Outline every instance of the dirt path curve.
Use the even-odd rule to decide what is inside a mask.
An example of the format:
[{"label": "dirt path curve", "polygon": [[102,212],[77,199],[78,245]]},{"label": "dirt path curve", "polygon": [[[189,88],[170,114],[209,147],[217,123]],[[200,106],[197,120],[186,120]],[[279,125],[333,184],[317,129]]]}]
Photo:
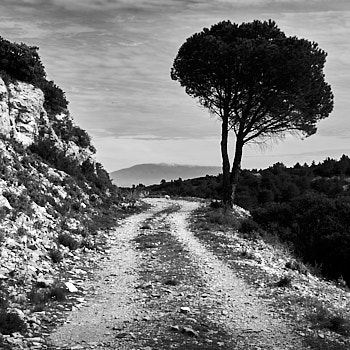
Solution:
[{"label": "dirt path curve", "polygon": [[[84,287],[85,291],[94,290],[85,307],[71,313],[66,323],[55,331],[49,338],[55,349],[85,349],[152,350],[171,349],[249,349],[262,350],[307,349],[289,325],[269,308],[243,280],[236,276],[232,270],[203,246],[187,228],[187,220],[192,210],[196,209],[200,204],[196,202],[159,199],[146,199],[154,207],[147,212],[129,217],[115,232],[110,241],[112,246],[103,265],[98,273],[98,278],[87,283]],[[193,332],[196,337],[202,337],[203,343],[194,342],[193,345],[176,343],[174,338],[169,346],[143,346],[142,338],[153,337],[155,342],[161,338],[172,337],[166,322],[174,322],[180,320],[174,311],[178,306],[177,302],[184,306],[184,300],[194,310],[207,316],[232,339],[226,348],[223,342],[214,343],[209,338],[210,330],[202,336],[201,330]],[[147,267],[150,274],[158,268],[159,274],[166,269],[171,270],[171,261],[164,258],[168,250],[170,256],[175,243],[183,247],[188,268],[195,279],[189,282],[193,298],[189,300],[185,287],[176,286],[164,288],[158,277],[153,284],[151,274],[145,288],[156,288],[139,291],[143,263]],[[175,240],[167,244],[161,243],[146,247],[145,251],[136,251],[134,239],[139,235],[144,237],[152,234],[157,237],[166,233]],[[195,314],[183,316],[183,322],[191,322],[196,326]],[[145,222],[154,222],[154,227],[148,231],[143,226]],[[149,317],[142,318],[147,312],[159,318],[153,320]],[[123,332],[126,322],[128,340],[118,339],[127,335]],[[154,336],[150,334],[160,327],[164,328]],[[178,209],[167,212],[163,210],[172,206]],[[148,322],[143,327],[139,320]],[[160,301],[154,303],[155,298]]]},{"label": "dirt path curve", "polygon": [[135,286],[137,282],[137,263],[134,250],[132,245],[132,241],[137,234],[140,224],[145,220],[153,215],[155,211],[160,209],[161,205],[156,208],[145,213],[137,214],[125,219],[122,225],[115,230],[114,234],[109,237],[108,245],[112,247],[107,253],[107,257],[97,273],[96,278],[85,283],[82,288],[90,294],[89,299],[82,309],[76,310],[71,313],[64,325],[60,327],[50,336],[49,340],[55,348],[72,349],[105,349],[114,348],[115,338],[113,334],[113,327],[115,331],[118,326],[126,322],[131,322],[138,312],[134,300]]},{"label": "dirt path curve", "polygon": [[270,310],[268,306],[260,299],[256,295],[255,290],[250,287],[229,268],[228,265],[221,261],[204,247],[199,241],[187,228],[187,219],[191,211],[198,207],[197,203],[185,201],[177,202],[182,206],[179,212],[170,214],[168,217],[170,224],[171,232],[188,250],[191,256],[198,267],[202,271],[202,275],[208,287],[208,295],[216,299],[216,304],[220,305],[221,312],[215,313],[217,323],[222,325],[229,333],[237,335],[237,348],[248,349],[304,349],[299,336],[291,330],[291,325],[286,324],[284,320]]}]

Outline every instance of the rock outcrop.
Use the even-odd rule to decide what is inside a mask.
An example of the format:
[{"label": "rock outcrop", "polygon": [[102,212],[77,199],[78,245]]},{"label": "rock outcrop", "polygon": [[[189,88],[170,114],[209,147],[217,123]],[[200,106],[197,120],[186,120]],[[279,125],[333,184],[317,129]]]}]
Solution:
[{"label": "rock outcrop", "polygon": [[80,164],[87,160],[94,164],[95,162],[93,151],[88,147],[83,147],[70,140],[62,140],[56,133],[52,125],[57,122],[64,122],[70,125],[76,125],[68,112],[62,113],[52,116],[50,120],[44,107],[45,97],[42,90],[35,87],[31,84],[18,81],[6,84],[0,76],[0,135],[8,139],[12,139],[27,147],[31,146],[38,139],[40,130],[45,130],[45,134],[53,140],[58,150],[64,151],[68,157],[74,158]]},{"label": "rock outcrop", "polygon": [[21,82],[10,83],[8,87],[0,77],[0,134],[8,138],[12,138],[26,146],[33,144],[39,132],[40,126],[44,125],[49,126],[49,121],[44,106],[45,97],[42,91],[30,84]]},{"label": "rock outcrop", "polygon": [[27,348],[22,343],[23,335],[34,341],[38,332],[40,320],[36,313],[38,307],[45,308],[53,302],[52,291],[75,292],[67,277],[63,277],[79,257],[84,261],[87,253],[94,254],[103,231],[109,219],[118,209],[118,194],[101,165],[97,166],[94,157],[94,148],[87,133],[76,125],[66,108],[51,106],[56,100],[51,96],[51,105],[46,102],[44,91],[28,83],[17,81],[5,82],[0,76],[0,348],[22,349]]}]

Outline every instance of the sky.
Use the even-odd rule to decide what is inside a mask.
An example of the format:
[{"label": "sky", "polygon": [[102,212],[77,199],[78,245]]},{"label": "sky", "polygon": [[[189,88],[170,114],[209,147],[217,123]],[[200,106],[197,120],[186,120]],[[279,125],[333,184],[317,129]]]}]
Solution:
[{"label": "sky", "polygon": [[[242,166],[246,168],[264,168],[277,162],[282,162],[289,166],[299,163],[321,161],[328,157],[337,159],[343,154],[350,154],[350,119],[348,115],[350,100],[350,1],[344,0],[107,0],[0,0],[0,36],[11,41],[22,42],[32,46],[37,46],[49,80],[53,80],[66,93],[71,114],[79,126],[88,131],[97,150],[96,158],[109,172],[142,163],[170,163],[200,165],[220,165],[220,122],[213,117],[192,98],[187,95],[182,87],[170,78],[170,70],[179,48],[189,36],[223,20],[229,20],[237,23],[273,19],[285,34],[317,42],[328,54],[325,70],[326,81],[331,85],[335,98],[335,109],[329,117],[318,124],[317,134],[303,140],[290,136],[262,147],[245,145]],[[229,152],[233,157],[234,145],[232,141]]]}]

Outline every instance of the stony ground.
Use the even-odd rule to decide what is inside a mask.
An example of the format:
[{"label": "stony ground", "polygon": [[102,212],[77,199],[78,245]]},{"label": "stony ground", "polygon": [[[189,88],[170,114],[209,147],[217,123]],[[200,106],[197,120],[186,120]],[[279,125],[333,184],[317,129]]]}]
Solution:
[{"label": "stony ground", "polygon": [[[107,237],[107,249],[99,258],[99,268],[91,275],[71,276],[71,280],[77,287],[77,291],[72,293],[67,304],[46,313],[46,331],[28,349],[117,349],[124,350],[199,349],[279,349],[330,349],[341,350],[350,349],[348,338],[323,330],[313,329],[306,316],[311,304],[306,303],[306,297],[317,297],[324,302],[326,290],[329,301],[342,303],[342,310],[348,310],[349,293],[311,276],[294,272],[292,287],[276,287],[275,279],[285,272],[285,263],[288,258],[265,244],[241,239],[230,232],[193,229],[200,226],[193,218],[193,212],[203,204],[196,201],[155,199],[145,199],[151,205],[151,209],[123,220],[120,226]],[[49,319],[56,316],[55,322]]]}]

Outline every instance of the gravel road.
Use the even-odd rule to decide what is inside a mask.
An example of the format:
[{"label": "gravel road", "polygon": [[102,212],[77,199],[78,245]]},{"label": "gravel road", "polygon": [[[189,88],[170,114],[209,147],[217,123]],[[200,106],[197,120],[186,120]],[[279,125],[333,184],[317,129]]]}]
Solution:
[{"label": "gravel road", "polygon": [[[233,270],[204,247],[187,228],[188,218],[191,212],[199,206],[200,202],[151,198],[145,200],[153,207],[146,212],[129,217],[111,234],[109,243],[112,247],[107,254],[103,264],[96,273],[97,278],[86,283],[84,289],[91,292],[84,307],[72,312],[65,323],[50,335],[50,340],[54,349],[141,349],[145,350],[168,349],[307,349],[291,325],[284,320],[241,279],[237,276]],[[180,246],[183,255],[182,262],[187,262],[182,284],[165,288],[162,278],[173,271],[178,271],[181,262],[169,259],[174,252],[175,247]],[[140,251],[135,243],[135,237],[144,238],[151,234],[155,237],[164,237],[159,242]],[[140,288],[140,280],[147,270],[148,286]],[[203,327],[203,316],[215,327],[215,331]],[[191,325],[183,328],[177,325],[181,322]],[[172,323],[171,329],[177,334],[169,333],[169,327]],[[173,241],[165,243],[164,236]],[[181,309],[180,305],[187,305],[187,309]],[[221,342],[219,334],[225,334]],[[152,270],[156,276],[151,276]],[[171,340],[170,345],[165,340]]]}]

